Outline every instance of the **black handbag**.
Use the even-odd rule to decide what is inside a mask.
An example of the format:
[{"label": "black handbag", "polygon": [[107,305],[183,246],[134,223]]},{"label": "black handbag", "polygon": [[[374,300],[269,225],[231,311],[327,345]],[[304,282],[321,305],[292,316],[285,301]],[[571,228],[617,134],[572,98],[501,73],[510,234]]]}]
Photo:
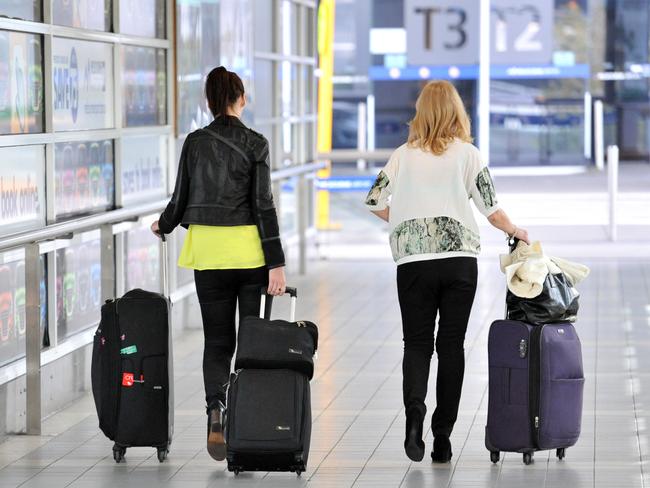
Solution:
[{"label": "black handbag", "polygon": [[575,322],[579,307],[579,293],[562,272],[554,274],[549,272],[544,282],[541,293],[533,298],[526,298],[518,297],[508,290],[506,297],[508,319],[521,321],[536,325],[540,325],[558,322]]}]

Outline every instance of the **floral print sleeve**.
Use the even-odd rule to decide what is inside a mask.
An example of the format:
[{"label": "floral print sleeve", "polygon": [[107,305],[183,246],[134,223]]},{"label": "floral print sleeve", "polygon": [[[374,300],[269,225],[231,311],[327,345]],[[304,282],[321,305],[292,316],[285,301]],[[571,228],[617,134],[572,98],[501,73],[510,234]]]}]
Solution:
[{"label": "floral print sleeve", "polygon": [[379,173],[366,198],[365,203],[368,208],[373,211],[383,210],[388,207],[389,201],[394,183],[395,176],[397,172],[398,160],[397,155],[399,148],[393,154],[386,165]]},{"label": "floral print sleeve", "polygon": [[483,215],[487,217],[493,213],[499,208],[493,181],[489,171],[488,167],[481,164],[477,150],[475,153],[476,158],[472,162],[474,176],[469,184],[470,186],[469,190],[470,196],[477,208]]}]

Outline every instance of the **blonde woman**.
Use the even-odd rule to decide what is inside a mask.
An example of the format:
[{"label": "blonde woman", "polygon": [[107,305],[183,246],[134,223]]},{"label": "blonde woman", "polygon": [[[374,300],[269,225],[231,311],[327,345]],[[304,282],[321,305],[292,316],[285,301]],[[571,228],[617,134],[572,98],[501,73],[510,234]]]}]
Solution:
[{"label": "blonde woman", "polygon": [[527,231],[514,225],[503,210],[499,210],[493,183],[489,171],[472,142],[469,119],[460,97],[451,83],[444,81],[432,81],[425,86],[416,103],[416,114],[410,125],[408,142],[396,149],[376,180],[366,199],[366,204],[371,211],[390,224],[390,244],[397,267],[397,286],[403,326],[404,353],[403,360],[403,395],[406,417],[405,452],[411,460],[420,461],[424,458],[423,423],[426,411],[425,400],[431,360],[434,350],[434,330],[438,316],[438,327],[435,343],[438,359],[436,390],[436,407],[432,417],[433,451],[431,455],[434,462],[449,462],[452,456],[450,436],[457,418],[464,372],[464,339],[477,285],[477,259],[480,249],[479,230],[470,205],[470,199],[492,225],[508,234],[528,242]]}]

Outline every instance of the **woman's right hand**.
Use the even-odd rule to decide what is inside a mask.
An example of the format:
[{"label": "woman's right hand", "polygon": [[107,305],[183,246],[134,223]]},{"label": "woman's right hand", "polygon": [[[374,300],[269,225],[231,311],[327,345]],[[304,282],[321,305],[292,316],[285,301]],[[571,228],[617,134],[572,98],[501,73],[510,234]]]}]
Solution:
[{"label": "woman's right hand", "polygon": [[530,245],[529,236],[528,237],[528,232],[526,229],[520,228],[516,228],[513,237],[525,242],[526,244]]},{"label": "woman's right hand", "polygon": [[269,269],[269,282],[267,290],[269,295],[275,296],[284,295],[286,288],[286,279],[284,270],[284,266],[280,267]]}]

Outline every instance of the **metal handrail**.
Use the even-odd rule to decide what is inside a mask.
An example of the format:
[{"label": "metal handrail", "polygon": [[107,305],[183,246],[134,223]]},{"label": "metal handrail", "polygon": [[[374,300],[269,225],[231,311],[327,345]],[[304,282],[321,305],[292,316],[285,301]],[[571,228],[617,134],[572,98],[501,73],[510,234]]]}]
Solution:
[{"label": "metal handrail", "polygon": [[[55,239],[59,237],[88,230],[95,229],[106,224],[113,224],[134,219],[140,216],[159,212],[167,205],[169,198],[144,204],[108,211],[103,213],[49,225],[43,228],[19,233],[0,239],[0,252],[5,250],[39,242]],[[272,181],[284,180],[292,177],[314,172],[326,166],[326,162],[316,162],[299,165],[295,165],[272,172],[271,177]]]}]

